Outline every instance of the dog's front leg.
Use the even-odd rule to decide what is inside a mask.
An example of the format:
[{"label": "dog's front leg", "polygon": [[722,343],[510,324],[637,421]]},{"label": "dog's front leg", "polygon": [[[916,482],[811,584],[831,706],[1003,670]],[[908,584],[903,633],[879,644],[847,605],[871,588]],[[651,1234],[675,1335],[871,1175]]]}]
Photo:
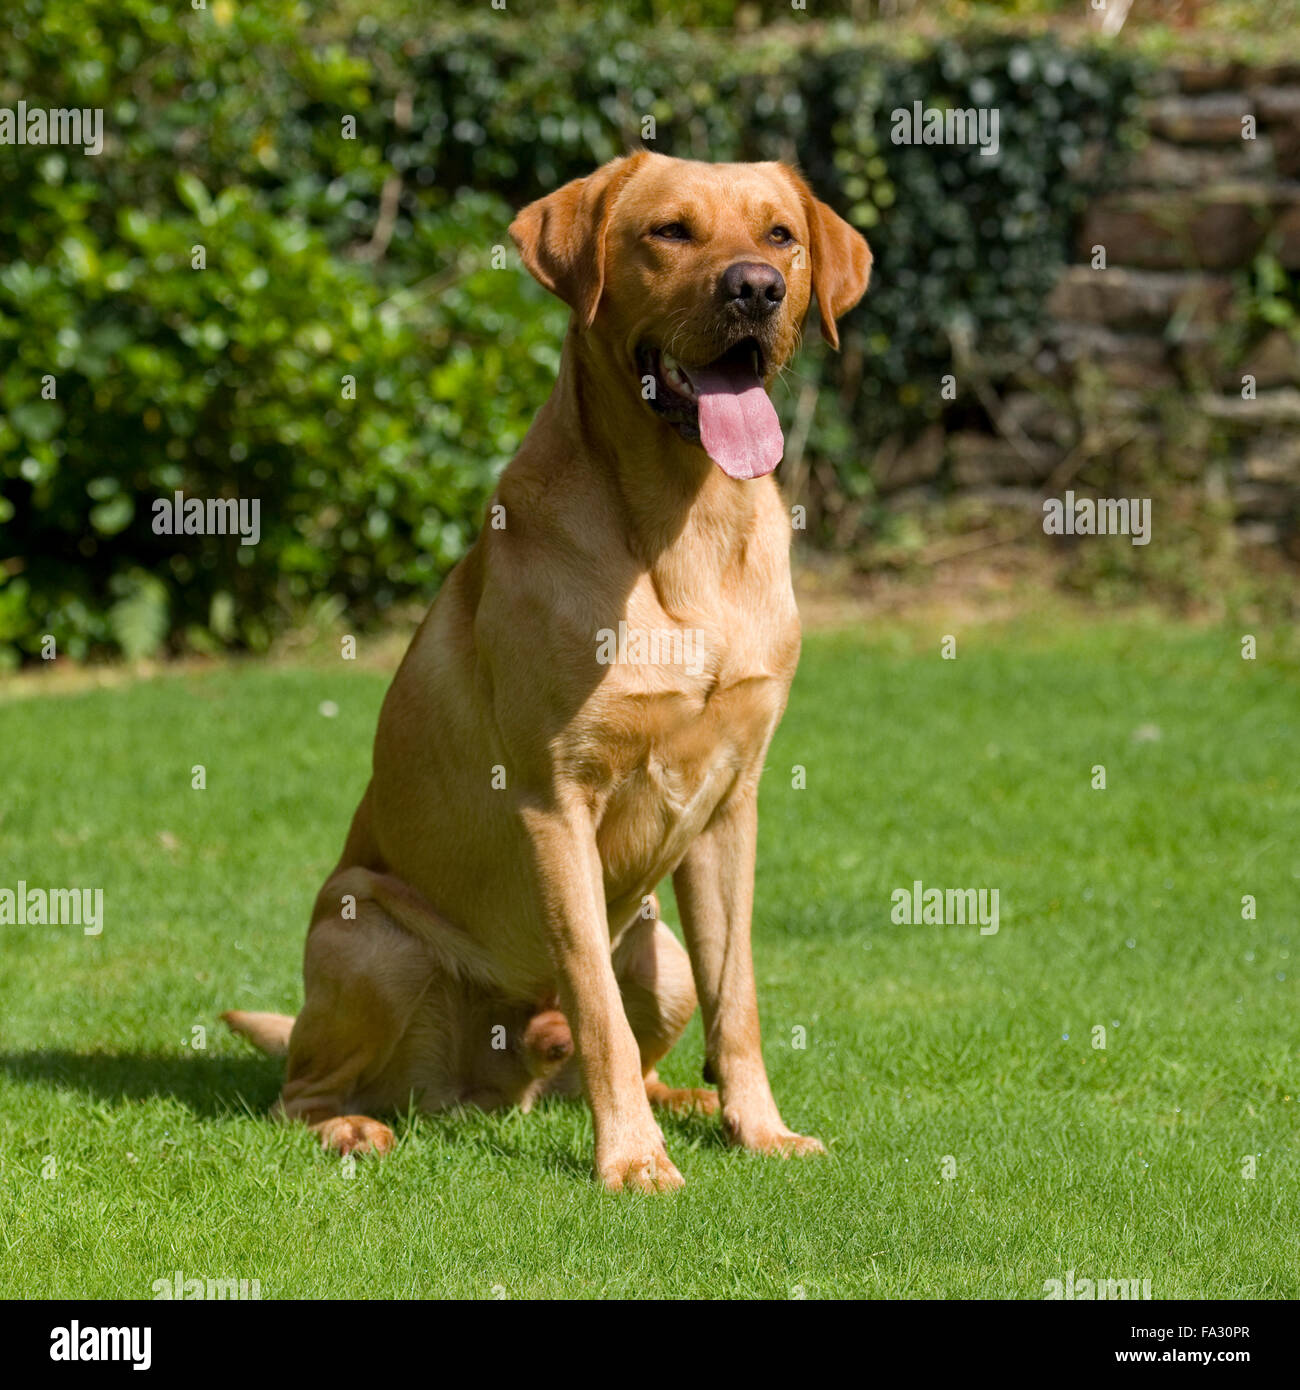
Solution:
[{"label": "dog's front leg", "polygon": [[719,1086],[724,1126],[731,1141],[752,1150],[783,1155],[824,1152],[819,1140],[794,1133],[785,1126],[773,1097],[763,1061],[751,945],[751,920],[757,832],[757,794],[752,789],[737,793],[696,840],[674,874],[674,885],[703,1014],[707,1057]]},{"label": "dog's front leg", "polygon": [[591,818],[577,808],[547,808],[523,813],[531,849],[539,913],[559,979],[560,1004],[568,1020],[594,1123],[596,1176],[610,1190],[662,1191],[682,1186],[683,1178],[667,1156],[661,1132],[651,1113],[642,1076],[639,1049],[627,1019],[613,965],[600,859]]}]

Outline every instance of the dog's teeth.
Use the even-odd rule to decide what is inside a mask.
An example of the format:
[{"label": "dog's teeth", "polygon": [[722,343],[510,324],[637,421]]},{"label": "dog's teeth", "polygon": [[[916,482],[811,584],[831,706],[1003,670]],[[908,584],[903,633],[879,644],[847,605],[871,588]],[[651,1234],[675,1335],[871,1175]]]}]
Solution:
[{"label": "dog's teeth", "polygon": [[691,397],[695,395],[693,386],[683,370],[674,362],[668,366],[666,358],[664,376],[668,383],[681,394]]},{"label": "dog's teeth", "polygon": [[665,371],[670,374],[678,371],[678,364],[676,359],[669,354],[664,353],[662,357],[662,361]]}]

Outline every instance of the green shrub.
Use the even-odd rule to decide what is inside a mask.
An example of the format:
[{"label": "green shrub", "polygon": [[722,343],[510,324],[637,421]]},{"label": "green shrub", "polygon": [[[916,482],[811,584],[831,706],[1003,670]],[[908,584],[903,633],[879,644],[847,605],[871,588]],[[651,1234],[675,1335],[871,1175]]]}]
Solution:
[{"label": "green shrub", "polygon": [[[490,14],[406,27],[363,14],[346,40],[308,30],[305,6],[271,0],[178,11],[144,0],[10,0],[11,43],[0,53],[0,105],[104,107],[108,145],[97,159],[75,150],[0,145],[0,650],[34,653],[47,633],[74,654],[230,643],[258,646],[317,604],[364,624],[397,600],[429,593],[477,530],[496,474],[512,454],[553,379],[566,313],[508,259],[494,267],[513,208],[642,141],[645,117],[654,117],[652,149],[708,159],[795,159],[820,193],[868,232],[878,257],[873,292],[844,324],[840,357],[811,342],[776,396],[784,416],[816,403],[796,429],[815,539],[826,540],[843,499],[870,495],[872,447],[936,420],[957,331],[992,353],[1018,344],[1032,328],[1086,187],[1076,172],[1085,143],[1115,147],[1134,106],[1140,74],[1130,61],[1103,50],[1068,51],[1049,37],[970,36],[889,47],[843,29],[792,26],[751,35],[635,27],[615,12],[538,29]],[[916,102],[1001,108],[1001,152],[891,144],[889,111]],[[154,535],[152,503],[175,493],[260,500],[261,541]],[[400,176],[395,221],[380,212]]]}]

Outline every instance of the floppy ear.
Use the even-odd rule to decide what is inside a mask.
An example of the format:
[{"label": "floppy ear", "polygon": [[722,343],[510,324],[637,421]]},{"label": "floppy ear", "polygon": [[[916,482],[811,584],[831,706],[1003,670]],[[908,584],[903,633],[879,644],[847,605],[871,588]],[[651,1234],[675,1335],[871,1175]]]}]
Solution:
[{"label": "floppy ear", "polygon": [[571,181],[553,193],[522,208],[508,229],[526,268],[545,287],[571,306],[583,328],[592,325],[604,287],[605,237],[612,203],[629,176],[649,155],[643,151],[607,163],[587,177]]},{"label": "floppy ear", "polygon": [[859,301],[867,289],[873,257],[865,238],[827,205],[815,198],[804,180],[794,170],[787,170],[800,193],[809,227],[812,288],[818,303],[822,335],[833,348],[838,348],[839,342],[836,320]]}]

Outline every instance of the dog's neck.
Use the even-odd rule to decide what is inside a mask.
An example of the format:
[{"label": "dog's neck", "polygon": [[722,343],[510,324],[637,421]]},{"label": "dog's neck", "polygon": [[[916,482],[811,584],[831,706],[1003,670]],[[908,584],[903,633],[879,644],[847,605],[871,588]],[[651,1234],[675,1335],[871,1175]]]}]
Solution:
[{"label": "dog's neck", "polygon": [[698,560],[701,548],[690,543],[703,537],[708,552],[725,565],[753,529],[757,510],[775,484],[771,477],[739,482],[726,476],[697,444],[687,442],[640,399],[640,379],[634,368],[591,334],[569,326],[557,383],[548,407],[578,435],[573,444],[598,467],[625,526],[629,548],[653,572],[672,567],[676,555],[689,547]]}]

